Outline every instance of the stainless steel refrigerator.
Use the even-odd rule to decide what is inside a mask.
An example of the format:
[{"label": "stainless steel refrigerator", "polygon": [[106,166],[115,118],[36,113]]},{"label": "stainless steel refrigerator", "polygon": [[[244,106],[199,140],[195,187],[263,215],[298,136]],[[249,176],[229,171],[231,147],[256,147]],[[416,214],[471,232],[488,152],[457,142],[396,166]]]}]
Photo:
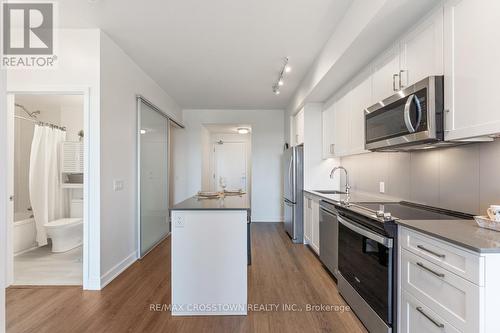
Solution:
[{"label": "stainless steel refrigerator", "polygon": [[303,243],[303,159],[303,146],[301,145],[286,149],[283,155],[283,172],[284,178],[283,183],[284,189],[283,193],[284,209],[284,219],[285,229],[294,243]]}]

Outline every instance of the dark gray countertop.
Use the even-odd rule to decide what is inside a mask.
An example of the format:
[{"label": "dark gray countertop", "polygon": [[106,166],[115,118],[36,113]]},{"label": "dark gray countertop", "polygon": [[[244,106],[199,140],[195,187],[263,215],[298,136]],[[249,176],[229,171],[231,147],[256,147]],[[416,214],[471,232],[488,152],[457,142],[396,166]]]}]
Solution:
[{"label": "dark gray countertop", "polygon": [[250,200],[247,194],[235,196],[226,196],[222,198],[211,199],[201,198],[194,196],[174,205],[170,210],[245,210],[250,211],[251,208],[250,204]]},{"label": "dark gray countertop", "polygon": [[395,222],[400,225],[423,233],[443,240],[478,253],[500,253],[500,232],[479,227],[474,220],[399,220]]},{"label": "dark gray countertop", "polygon": [[[397,224],[445,241],[478,253],[500,253],[500,232],[479,227],[474,220],[396,220]],[[350,203],[361,202],[386,201],[398,201],[396,200],[390,200],[374,195],[354,192],[350,194]],[[333,195],[319,193],[312,190],[303,190],[306,192],[338,205],[347,198],[346,195],[333,194]]]}]

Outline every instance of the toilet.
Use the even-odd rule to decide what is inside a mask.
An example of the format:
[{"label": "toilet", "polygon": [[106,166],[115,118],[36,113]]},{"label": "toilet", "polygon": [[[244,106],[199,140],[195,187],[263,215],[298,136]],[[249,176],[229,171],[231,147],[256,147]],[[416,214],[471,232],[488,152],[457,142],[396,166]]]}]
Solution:
[{"label": "toilet", "polygon": [[52,252],[65,252],[82,245],[83,241],[83,199],[73,199],[71,202],[70,218],[65,218],[52,221],[44,225],[46,229],[48,238],[51,238],[52,242]]}]

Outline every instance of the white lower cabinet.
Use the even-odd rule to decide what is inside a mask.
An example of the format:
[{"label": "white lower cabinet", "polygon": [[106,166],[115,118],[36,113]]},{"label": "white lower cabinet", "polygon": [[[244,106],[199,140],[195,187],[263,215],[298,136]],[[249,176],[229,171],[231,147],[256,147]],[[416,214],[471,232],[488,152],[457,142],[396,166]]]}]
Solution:
[{"label": "white lower cabinet", "polygon": [[304,244],[311,244],[312,240],[312,198],[309,196],[305,195],[304,198],[304,217],[303,221],[304,225],[303,229],[304,231]]},{"label": "white lower cabinet", "polygon": [[410,294],[404,291],[403,291],[401,299],[401,333],[457,333],[461,332],[458,330],[439,316],[429,308]]},{"label": "white lower cabinet", "polygon": [[459,329],[464,332],[473,332],[475,327],[477,327],[479,298],[480,287],[415,254],[403,249],[401,260],[402,273],[401,278],[402,283],[401,286],[403,290],[411,294],[428,306],[436,313]]},{"label": "white lower cabinet", "polygon": [[316,253],[319,254],[319,243],[320,239],[319,234],[319,199],[315,197],[313,197],[312,204],[312,239],[311,246]]},{"label": "white lower cabinet", "polygon": [[304,195],[304,244],[308,244],[319,256],[319,200],[316,196],[310,195]]},{"label": "white lower cabinet", "polygon": [[399,242],[398,252],[399,262],[399,331],[407,333],[412,332],[454,332],[487,333],[500,332],[500,288],[498,287],[500,279],[500,254],[494,253],[489,254],[477,253],[407,228],[400,227],[398,236]]}]

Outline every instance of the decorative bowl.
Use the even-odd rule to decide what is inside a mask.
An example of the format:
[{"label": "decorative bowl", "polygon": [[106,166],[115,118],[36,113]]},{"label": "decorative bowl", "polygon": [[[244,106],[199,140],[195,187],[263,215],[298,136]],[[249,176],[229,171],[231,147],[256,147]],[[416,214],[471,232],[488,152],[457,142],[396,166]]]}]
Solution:
[{"label": "decorative bowl", "polygon": [[500,232],[500,221],[491,220],[489,217],[485,216],[474,216],[474,219],[478,225],[480,227],[493,230],[498,231]]}]

